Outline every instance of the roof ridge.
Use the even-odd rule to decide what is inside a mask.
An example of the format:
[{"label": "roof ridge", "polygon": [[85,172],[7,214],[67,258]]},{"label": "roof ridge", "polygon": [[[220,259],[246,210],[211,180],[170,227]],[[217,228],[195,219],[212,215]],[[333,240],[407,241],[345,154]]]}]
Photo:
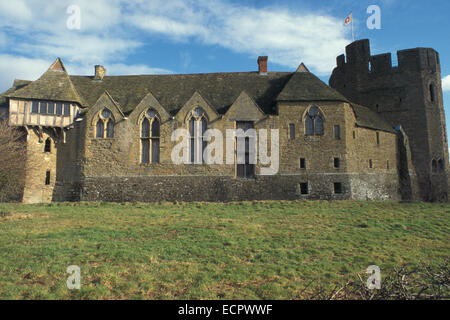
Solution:
[{"label": "roof ridge", "polygon": [[[151,76],[186,76],[209,75],[232,75],[241,74],[245,75],[252,74],[259,76],[261,75],[256,71],[247,71],[249,72],[243,71],[245,72],[222,72],[200,73],[188,73],[182,74],[184,73],[158,74],[147,74],[125,75],[110,75],[103,77],[106,78],[131,77],[139,77],[144,76],[142,77]],[[269,75],[286,74],[291,74],[295,72],[287,71],[272,71],[274,72],[269,72],[265,76]],[[90,75],[69,75],[69,77],[85,77],[92,78],[92,76]]]}]

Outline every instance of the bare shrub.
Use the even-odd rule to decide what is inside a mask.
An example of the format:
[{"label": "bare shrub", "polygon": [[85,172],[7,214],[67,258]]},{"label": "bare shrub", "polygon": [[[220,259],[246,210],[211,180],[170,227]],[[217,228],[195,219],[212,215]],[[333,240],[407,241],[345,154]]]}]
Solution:
[{"label": "bare shrub", "polygon": [[436,266],[427,265],[422,267],[410,266],[403,266],[399,268],[395,268],[387,273],[382,279],[381,290],[368,290],[365,278],[358,274],[354,279],[347,281],[344,285],[335,287],[334,289],[324,289],[320,287],[314,289],[307,299],[328,300],[445,300],[450,299],[450,273],[449,260],[447,260],[440,265]]},{"label": "bare shrub", "polygon": [[25,141],[25,134],[21,129],[9,126],[6,120],[0,120],[0,202],[20,200],[22,195],[25,176],[26,144]]}]

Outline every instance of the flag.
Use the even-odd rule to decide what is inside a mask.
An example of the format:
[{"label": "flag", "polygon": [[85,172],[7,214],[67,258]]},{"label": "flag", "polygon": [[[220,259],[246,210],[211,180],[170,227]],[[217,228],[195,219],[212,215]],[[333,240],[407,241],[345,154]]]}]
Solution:
[{"label": "flag", "polygon": [[353,20],[352,15],[352,13],[350,13],[347,17],[344,22],[344,26],[346,26],[351,23],[352,23],[352,18]]}]

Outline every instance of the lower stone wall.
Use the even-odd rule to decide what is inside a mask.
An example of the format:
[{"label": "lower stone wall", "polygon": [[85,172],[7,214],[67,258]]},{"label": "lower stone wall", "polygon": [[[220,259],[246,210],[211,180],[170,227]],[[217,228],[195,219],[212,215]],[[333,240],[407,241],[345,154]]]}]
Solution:
[{"label": "lower stone wall", "polygon": [[[90,201],[129,202],[184,201],[188,202],[193,201],[219,202],[257,200],[347,200],[351,199],[390,200],[398,200],[398,181],[394,176],[372,175],[368,176],[362,175],[357,176],[346,174],[315,174],[311,175],[291,175],[259,176],[255,179],[246,180],[225,176],[150,176],[128,177],[87,177],[80,185],[66,186],[59,188],[65,195],[55,195],[54,201]],[[300,183],[308,183],[308,195],[301,195]],[[342,193],[337,195],[334,191],[334,183],[340,183],[342,187]],[[79,198],[73,196],[79,194]]]},{"label": "lower stone wall", "polygon": [[354,200],[372,200],[393,201],[397,201],[401,200],[398,175],[393,174],[356,174],[351,176],[350,180],[351,188],[351,198]]}]

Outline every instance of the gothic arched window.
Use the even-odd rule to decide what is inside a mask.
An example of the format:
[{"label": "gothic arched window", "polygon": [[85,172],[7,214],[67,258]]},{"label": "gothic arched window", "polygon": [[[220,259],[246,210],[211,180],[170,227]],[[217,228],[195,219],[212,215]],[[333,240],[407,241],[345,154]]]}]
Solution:
[{"label": "gothic arched window", "polygon": [[203,153],[206,147],[207,143],[205,137],[205,133],[207,129],[207,120],[205,111],[202,108],[198,107],[191,112],[189,120],[190,146],[190,162],[194,164],[200,164],[204,163]]},{"label": "gothic arched window", "polygon": [[141,163],[160,163],[160,119],[158,113],[153,109],[148,109],[145,113],[143,118],[141,122],[140,134],[141,144]]},{"label": "gothic arched window", "polygon": [[108,109],[104,109],[99,113],[98,118],[96,124],[96,138],[101,139],[109,138],[113,138],[114,136],[114,120],[111,111]]},{"label": "gothic arched window", "polygon": [[318,107],[314,106],[312,107],[311,107],[306,115],[305,122],[305,131],[306,135],[312,136],[315,135],[323,135],[324,133],[324,121],[320,111]]}]

